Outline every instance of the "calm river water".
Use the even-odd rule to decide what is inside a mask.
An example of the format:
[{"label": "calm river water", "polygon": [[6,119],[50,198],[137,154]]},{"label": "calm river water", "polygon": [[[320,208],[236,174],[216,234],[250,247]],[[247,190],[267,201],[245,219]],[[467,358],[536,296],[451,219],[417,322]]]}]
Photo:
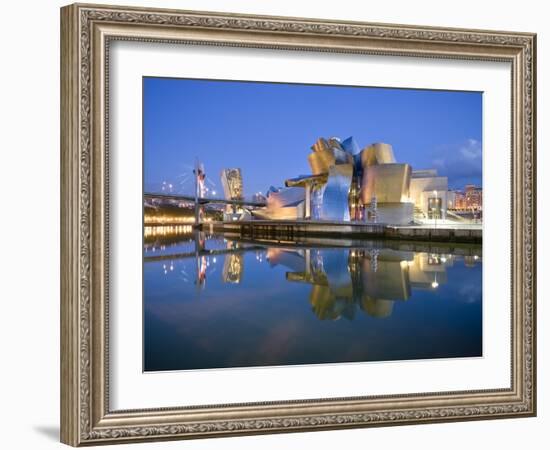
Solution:
[{"label": "calm river water", "polygon": [[379,241],[350,242],[314,243],[299,246],[282,243],[242,243],[221,237],[186,234],[177,237],[146,234],[144,254],[144,370],[149,371],[397,360],[482,356],[482,268],[481,247],[466,247],[458,249],[410,247],[403,250],[403,243],[384,244]]}]

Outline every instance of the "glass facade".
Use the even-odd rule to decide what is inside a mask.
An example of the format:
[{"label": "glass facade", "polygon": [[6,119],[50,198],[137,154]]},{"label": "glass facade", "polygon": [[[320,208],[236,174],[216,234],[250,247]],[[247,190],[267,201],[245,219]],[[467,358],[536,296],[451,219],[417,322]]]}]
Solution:
[{"label": "glass facade", "polygon": [[441,219],[442,217],[442,199],[439,197],[430,197],[428,200],[428,218],[431,219]]}]

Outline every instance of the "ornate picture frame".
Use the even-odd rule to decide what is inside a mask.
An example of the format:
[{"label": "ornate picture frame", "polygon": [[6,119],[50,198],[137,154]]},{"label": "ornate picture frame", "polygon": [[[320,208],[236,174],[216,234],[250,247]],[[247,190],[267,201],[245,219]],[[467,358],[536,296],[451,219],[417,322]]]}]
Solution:
[{"label": "ornate picture frame", "polygon": [[[361,427],[534,416],[536,412],[536,36],[530,33],[440,28],[218,13],[75,4],[61,8],[61,442],[74,446],[159,440],[334,429]],[[256,48],[429,58],[471,61],[501,61],[511,64],[511,199],[511,384],[508,388],[337,398],[246,403],[132,410],[111,410],[109,398],[109,182],[109,88],[108,69],[111,43],[117,40],[230,47]]]}]

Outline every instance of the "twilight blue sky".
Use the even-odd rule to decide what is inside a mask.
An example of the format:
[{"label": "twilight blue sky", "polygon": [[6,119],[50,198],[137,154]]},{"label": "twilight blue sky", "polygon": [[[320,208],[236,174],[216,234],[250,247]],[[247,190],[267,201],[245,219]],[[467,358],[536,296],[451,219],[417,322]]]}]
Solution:
[{"label": "twilight blue sky", "polygon": [[158,192],[163,181],[173,183],[175,191],[192,194],[191,170],[197,156],[204,164],[210,187],[221,192],[220,173],[223,168],[241,167],[243,174],[244,191],[247,198],[256,192],[265,193],[270,185],[283,186],[285,179],[310,173],[307,157],[311,146],[319,137],[337,136],[344,139],[352,134],[361,148],[373,142],[385,142],[392,145],[397,162],[407,162],[415,169],[436,168],[439,174],[448,176],[450,188],[462,189],[466,183],[481,184],[482,94],[478,92],[460,92],[401,89],[176,79],[146,77],[143,83],[144,189]]}]

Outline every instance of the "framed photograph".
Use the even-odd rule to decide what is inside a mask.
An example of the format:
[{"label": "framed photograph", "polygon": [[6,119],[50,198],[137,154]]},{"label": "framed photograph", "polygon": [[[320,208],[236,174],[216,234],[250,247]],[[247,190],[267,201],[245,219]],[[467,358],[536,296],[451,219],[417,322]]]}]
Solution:
[{"label": "framed photograph", "polygon": [[75,4],[61,9],[61,236],[61,441],[69,445],[84,445],[530,416],[536,415],[535,262],[536,35],[529,33],[457,29]]}]

